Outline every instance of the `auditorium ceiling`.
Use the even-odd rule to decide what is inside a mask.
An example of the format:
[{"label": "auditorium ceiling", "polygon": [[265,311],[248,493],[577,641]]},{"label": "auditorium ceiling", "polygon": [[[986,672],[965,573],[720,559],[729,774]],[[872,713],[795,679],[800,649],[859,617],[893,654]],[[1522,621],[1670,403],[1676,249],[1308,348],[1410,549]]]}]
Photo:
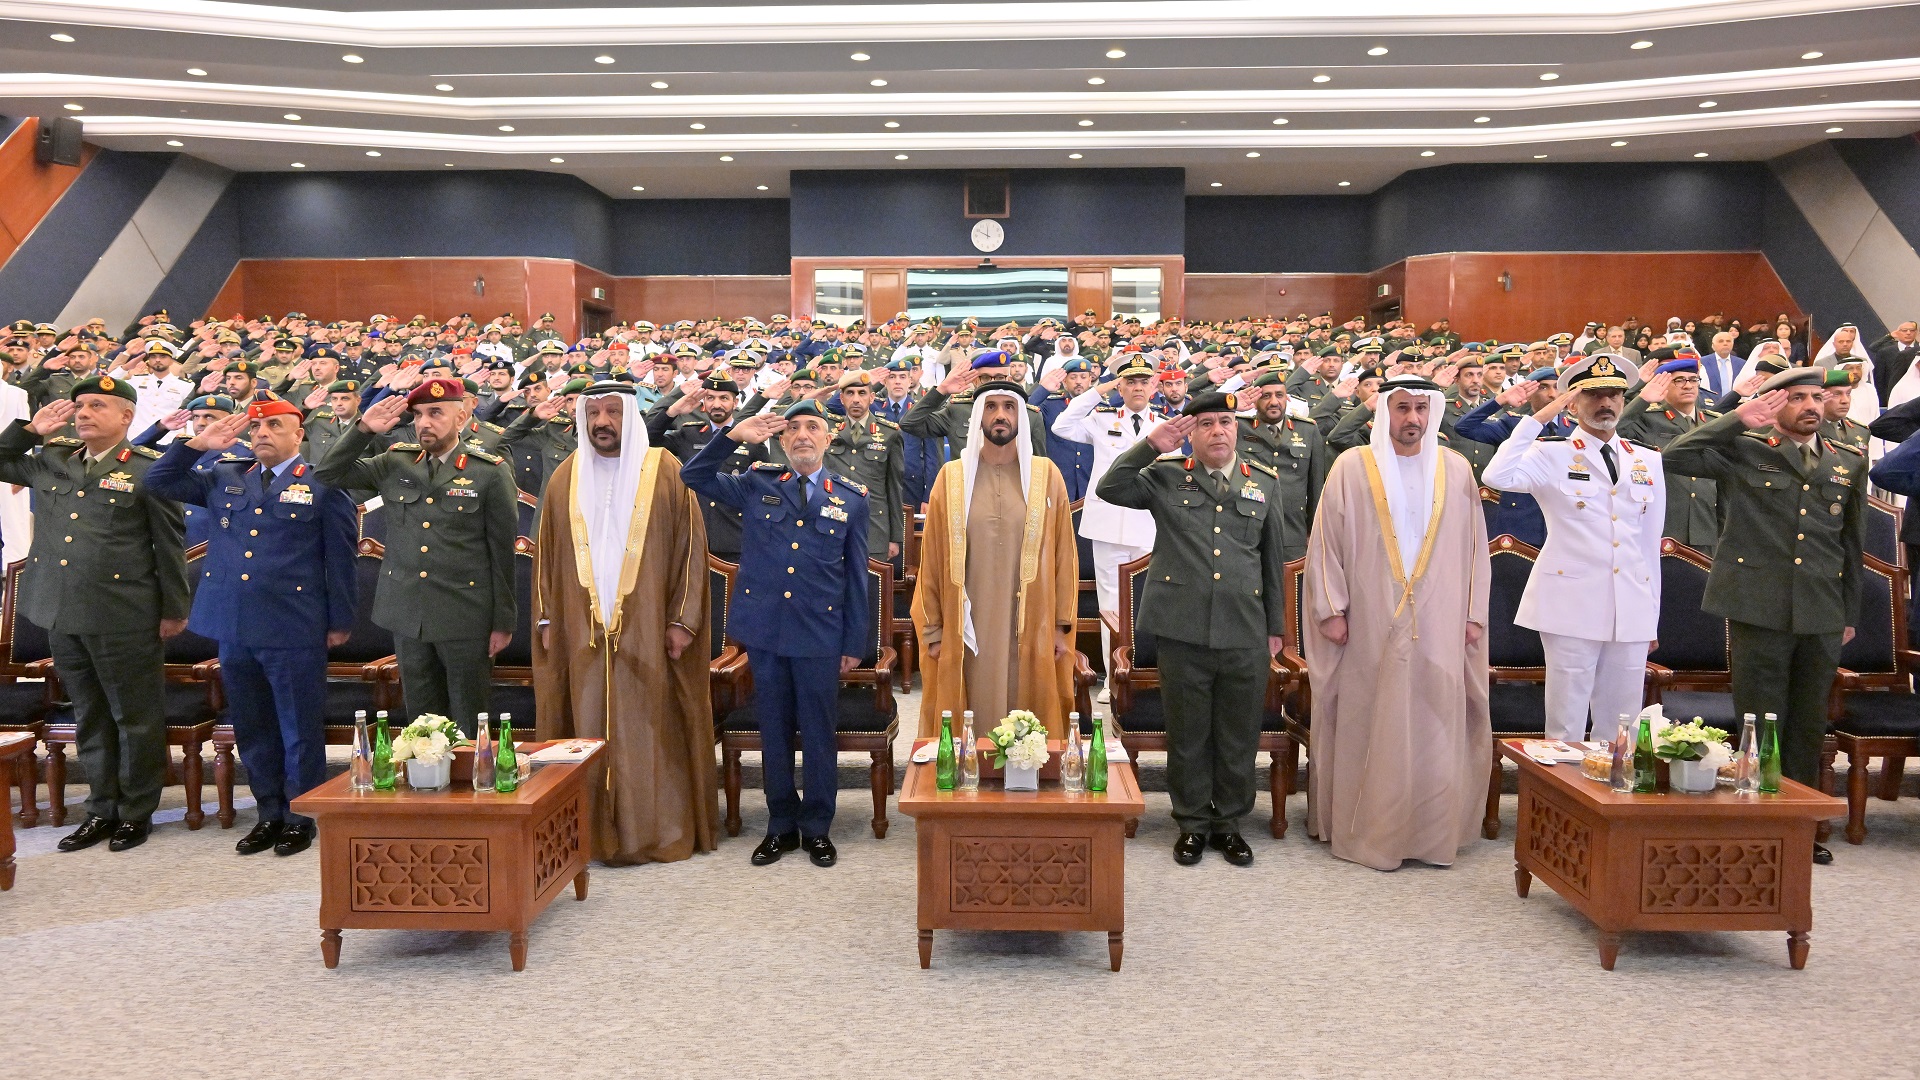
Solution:
[{"label": "auditorium ceiling", "polygon": [[1373,190],[1407,170],[1461,162],[1761,161],[1826,138],[1886,137],[1920,130],[1920,3],[1801,0],[1560,0],[1350,0],[1332,5],[1260,0],[800,4],[760,0],[694,5],[576,0],[285,0],[274,6],[201,0],[0,0],[0,115],[76,115],[90,141],[112,149],[184,152],[235,170],[527,169],[574,174],[618,198],[783,196],[790,169],[1185,166],[1191,194],[1356,194]]}]

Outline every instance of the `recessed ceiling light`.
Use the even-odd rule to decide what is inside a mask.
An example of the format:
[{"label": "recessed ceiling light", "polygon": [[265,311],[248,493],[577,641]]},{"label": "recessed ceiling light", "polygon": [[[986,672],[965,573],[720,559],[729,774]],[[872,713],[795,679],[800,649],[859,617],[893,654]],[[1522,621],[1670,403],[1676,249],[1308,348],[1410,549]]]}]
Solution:
[{"label": "recessed ceiling light", "polygon": [[884,87],[888,85],[888,81],[884,79],[879,79],[878,78],[870,80],[870,86],[877,87]]},{"label": "recessed ceiling light", "polygon": [[1699,102],[1698,107],[1704,109],[1709,108],[1713,108],[1717,106],[1717,101],[1711,100]]},{"label": "recessed ceiling light", "polygon": [[1092,77],[1087,80],[1087,84],[1096,86],[1105,84],[1106,80],[1100,77]]},{"label": "recessed ceiling light", "polygon": [[860,62],[864,62],[871,59],[870,55],[864,52],[854,52],[850,57],[853,61]]},{"label": "recessed ceiling light", "polygon": [[689,125],[691,130],[705,130],[706,126],[704,123],[694,122]]},{"label": "recessed ceiling light", "polygon": [[1214,188],[1218,188],[1222,187],[1222,182],[1213,182],[1209,185]]},{"label": "recessed ceiling light", "polygon": [[441,92],[450,92],[454,90],[453,85],[442,83],[440,84],[436,84],[435,89]]},{"label": "recessed ceiling light", "polygon": [[1117,59],[1124,58],[1127,54],[1124,50],[1116,47],[1108,49],[1105,54],[1108,59]]},{"label": "recessed ceiling light", "polygon": [[1635,50],[1641,50],[1652,47],[1654,43],[1649,40],[1640,40],[1631,44],[1629,48]]},{"label": "recessed ceiling light", "polygon": [[550,163],[559,164],[564,163],[565,159],[562,157],[552,157],[549,159]]},{"label": "recessed ceiling light", "polygon": [[641,185],[632,185],[631,190],[638,192],[644,191],[645,187]]},{"label": "recessed ceiling light", "polygon": [[1546,72],[1539,75],[1540,81],[1555,81],[1561,76],[1555,72]]},{"label": "recessed ceiling light", "polygon": [[1825,129],[1826,133],[1831,134],[1843,132],[1844,128],[1840,126],[1832,126]]},{"label": "recessed ceiling light", "polygon": [[1068,155],[1070,160],[1079,160],[1083,159],[1083,155],[1080,153],[1072,153]]},{"label": "recessed ceiling light", "polygon": [[1095,123],[1090,119],[1083,119],[1077,122],[1079,127],[1091,127]]},{"label": "recessed ceiling light", "polygon": [[723,155],[718,158],[722,162],[732,162],[735,158],[731,155]]},{"label": "recessed ceiling light", "polygon": [[67,103],[62,106],[66,110],[75,112],[84,110],[84,106],[77,103]]},{"label": "recessed ceiling light", "polygon": [[167,140],[166,145],[170,147],[183,147],[184,143],[179,140]]},{"label": "recessed ceiling light", "polygon": [[900,127],[899,121],[887,121],[883,126],[889,129],[896,129]]},{"label": "recessed ceiling light", "polygon": [[1426,158],[1433,157],[1436,153],[1435,151],[1427,150],[1420,153],[1420,157]]},{"label": "recessed ceiling light", "polygon": [[515,127],[511,125],[500,125],[498,129],[503,132],[511,132],[515,131]]},{"label": "recessed ceiling light", "polygon": [[364,58],[358,55],[349,53],[342,56],[341,59],[345,62],[352,64],[364,63]]},{"label": "recessed ceiling light", "polygon": [[615,63],[616,59],[609,55],[599,55],[594,58],[594,62],[600,64],[607,65]]},{"label": "recessed ceiling light", "polygon": [[445,162],[442,167],[455,167],[455,163],[451,162]]},{"label": "recessed ceiling light", "polygon": [[1801,59],[1806,60],[1813,60],[1822,58],[1825,54],[1820,51],[1810,51],[1802,54]]},{"label": "recessed ceiling light", "polygon": [[304,163],[295,161],[290,164],[290,168],[304,168],[306,167]]},{"label": "recessed ceiling light", "polygon": [[1337,186],[1342,187],[1347,187],[1351,186],[1351,182],[1343,180],[1343,181],[1338,182]]},{"label": "recessed ceiling light", "polygon": [[196,67],[187,69],[187,74],[198,77],[204,77],[209,73],[204,69]]},{"label": "recessed ceiling light", "polygon": [[1545,154],[1536,154],[1532,156],[1536,160],[1540,160],[1548,158],[1549,155]]},{"label": "recessed ceiling light", "polygon": [[302,119],[301,114],[293,113],[288,113],[283,115],[283,119],[290,121],[298,121]]},{"label": "recessed ceiling light", "polygon": [[63,43],[71,43],[75,41],[74,36],[64,33],[55,33],[50,35],[51,40]]},{"label": "recessed ceiling light", "polygon": [[375,150],[370,150],[365,152],[365,156],[376,158],[382,156],[380,151]]},{"label": "recessed ceiling light", "polygon": [[756,190],[761,191],[765,191],[769,190],[768,185],[762,184],[760,185],[756,185]]},{"label": "recessed ceiling light", "polygon": [[1289,123],[1288,118],[1280,117],[1282,118],[1275,118],[1270,122],[1274,125],[1283,126]]},{"label": "recessed ceiling light", "polygon": [[1389,50],[1386,46],[1376,46],[1367,50],[1367,55],[1376,57],[1388,54]]},{"label": "recessed ceiling light", "polygon": [[909,159],[909,155],[905,154],[896,154],[893,159],[903,161]]},{"label": "recessed ceiling light", "polygon": [[1610,143],[1611,147],[1623,147],[1628,145],[1626,140],[1617,140]]},{"label": "recessed ceiling light", "polygon": [[1480,124],[1489,123],[1491,118],[1487,116],[1481,116],[1473,118],[1473,123]]},{"label": "recessed ceiling light", "polygon": [[1331,76],[1326,74],[1318,74],[1312,77],[1312,82],[1319,84],[1327,83],[1331,80]]},{"label": "recessed ceiling light", "polygon": [[1262,155],[1257,151],[1251,151],[1246,153],[1247,158],[1258,158]]},{"label": "recessed ceiling light", "polygon": [[1709,156],[1708,152],[1696,152],[1692,157],[1699,158],[1706,158]]}]

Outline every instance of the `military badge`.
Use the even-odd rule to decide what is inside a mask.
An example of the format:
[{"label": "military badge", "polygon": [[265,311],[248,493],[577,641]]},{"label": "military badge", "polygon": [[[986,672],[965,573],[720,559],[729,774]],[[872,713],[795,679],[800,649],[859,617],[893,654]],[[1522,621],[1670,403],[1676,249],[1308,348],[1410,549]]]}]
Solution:
[{"label": "military badge", "polygon": [[133,478],[129,473],[116,471],[101,479],[98,485],[101,489],[122,492],[131,492],[135,489],[132,482]]},{"label": "military badge", "polygon": [[824,505],[821,509],[821,517],[845,524],[849,519],[847,512],[842,508],[830,505]]},{"label": "military badge", "polygon": [[1259,503],[1263,503],[1267,500],[1264,492],[1252,482],[1248,482],[1239,493],[1240,498]]},{"label": "military badge", "polygon": [[296,483],[283,490],[279,497],[279,502],[286,504],[312,505],[313,501],[313,494],[309,486],[302,483]]}]

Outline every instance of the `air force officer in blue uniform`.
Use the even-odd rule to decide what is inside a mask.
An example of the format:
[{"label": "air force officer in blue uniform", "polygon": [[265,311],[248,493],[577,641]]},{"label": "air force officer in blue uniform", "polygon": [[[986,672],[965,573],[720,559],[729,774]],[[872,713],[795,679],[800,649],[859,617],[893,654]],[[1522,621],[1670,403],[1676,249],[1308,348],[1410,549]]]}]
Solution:
[{"label": "air force officer in blue uniform", "polygon": [[[272,397],[211,425],[191,439],[175,442],[148,473],[149,486],[164,497],[204,508],[209,519],[208,549],[188,628],[218,643],[221,674],[235,736],[257,806],[259,823],[235,847],[244,856],[272,847],[281,856],[307,849],[315,834],[313,821],[290,814],[288,802],[325,780],[324,707],[328,648],[347,639],[355,623],[357,518],[353,502],[344,492],[318,483],[298,452],[303,436],[301,412],[292,403]],[[211,469],[196,469],[204,454],[232,446],[250,430],[254,459],[216,462]]]},{"label": "air force officer in blue uniform", "polygon": [[[729,634],[747,648],[763,752],[764,785],[770,813],[768,832],[751,857],[754,865],[766,865],[803,846],[816,866],[833,866],[837,854],[828,835],[837,797],[836,715],[839,679],[865,655],[872,632],[867,569],[868,499],[862,486],[824,470],[824,455],[832,435],[830,422],[817,401],[804,400],[778,416],[763,414],[738,422],[711,441],[682,467],[681,478],[694,491],[742,510],[743,520],[740,569],[728,624]],[[788,463],[761,463],[741,474],[717,471],[740,444],[757,444],[778,433]],[[803,757],[805,797],[796,796],[792,761],[796,729]]]}]

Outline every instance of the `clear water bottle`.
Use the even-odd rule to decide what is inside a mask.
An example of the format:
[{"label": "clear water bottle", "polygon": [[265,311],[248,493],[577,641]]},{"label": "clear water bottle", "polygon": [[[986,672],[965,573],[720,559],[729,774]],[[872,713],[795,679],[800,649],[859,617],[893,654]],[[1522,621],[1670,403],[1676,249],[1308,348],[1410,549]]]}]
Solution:
[{"label": "clear water bottle", "polygon": [[477,713],[476,733],[474,743],[472,785],[475,791],[492,791],[495,784],[495,753],[490,732],[489,713]]},{"label": "clear water bottle", "polygon": [[1757,795],[1759,784],[1759,761],[1756,716],[1747,712],[1743,717],[1739,748],[1735,759],[1736,773],[1736,795]]},{"label": "clear water bottle", "polygon": [[965,791],[978,791],[980,782],[980,763],[978,754],[973,711],[967,709],[963,714],[963,720],[960,744],[958,748],[958,789]]},{"label": "clear water bottle", "polygon": [[374,791],[372,744],[366,710],[356,710],[354,717],[353,743],[349,766],[349,786],[352,793],[359,794]]},{"label": "clear water bottle", "polygon": [[1612,755],[1610,771],[1610,787],[1614,792],[1631,793],[1634,787],[1634,752],[1637,718],[1632,714],[1619,714],[1617,731],[1612,743]]},{"label": "clear water bottle", "polygon": [[1069,713],[1068,736],[1066,746],[1061,761],[1061,777],[1064,790],[1070,794],[1082,793],[1085,789],[1084,752],[1080,734],[1080,715],[1077,711]]}]

